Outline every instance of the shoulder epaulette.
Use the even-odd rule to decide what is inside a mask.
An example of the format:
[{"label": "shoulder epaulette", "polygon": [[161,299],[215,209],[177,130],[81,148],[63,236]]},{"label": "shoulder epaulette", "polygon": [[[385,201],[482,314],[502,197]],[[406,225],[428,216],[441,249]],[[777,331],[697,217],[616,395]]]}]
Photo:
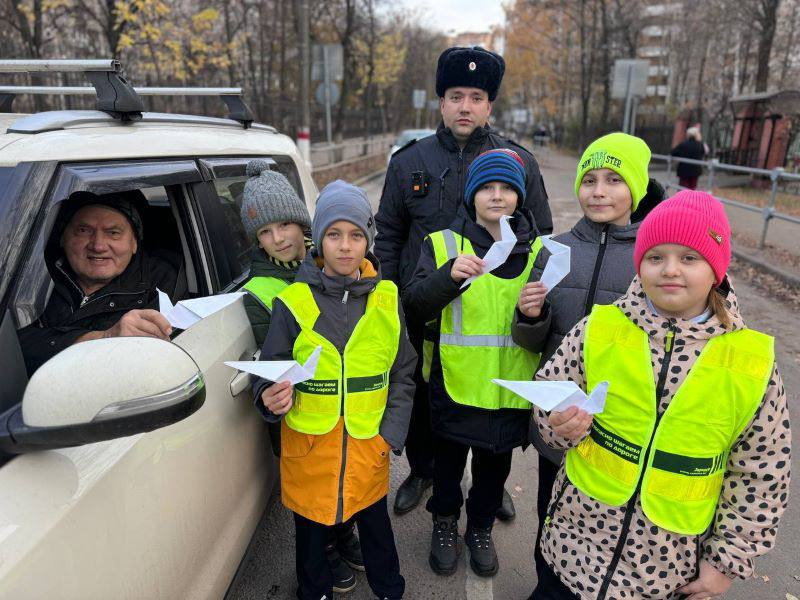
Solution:
[{"label": "shoulder epaulette", "polygon": [[392,156],[396,155],[400,153],[414,145],[418,140],[416,138],[411,140],[394,152]]}]

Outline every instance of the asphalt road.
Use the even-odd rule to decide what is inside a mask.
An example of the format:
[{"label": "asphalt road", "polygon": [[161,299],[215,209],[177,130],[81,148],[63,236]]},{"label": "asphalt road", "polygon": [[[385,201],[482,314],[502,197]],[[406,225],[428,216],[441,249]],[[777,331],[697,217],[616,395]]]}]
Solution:
[{"label": "asphalt road", "polygon": [[[532,552],[536,528],[536,471],[539,463],[536,453],[530,450],[526,452],[516,451],[506,488],[514,495],[518,516],[511,524],[496,522],[494,536],[500,562],[500,572],[492,579],[476,578],[466,564],[466,552],[462,553],[463,561],[457,572],[449,577],[440,577],[432,573],[427,565],[431,527],[430,515],[421,507],[402,517],[392,516],[394,532],[407,588],[406,599],[524,600],[536,586]],[[293,598],[295,586],[293,526],[290,515],[277,499],[268,508],[236,586],[231,589],[228,597],[235,600]],[[797,404],[793,402],[800,385],[800,322],[790,309],[762,295],[744,281],[734,281],[745,318],[751,326],[778,337],[777,357],[790,398],[791,414],[795,423],[800,423]],[[800,540],[800,513],[792,505],[782,521],[777,547],[771,553],[757,562],[758,577],[745,582],[736,582],[725,598],[736,600],[785,599],[788,592],[800,598],[800,569],[795,552]],[[573,196],[574,159],[543,152],[539,160],[550,197],[556,232],[567,230],[581,215]],[[390,507],[395,491],[408,473],[406,458],[392,456]],[[359,600],[372,598],[364,573],[358,573],[358,588],[340,598]],[[383,181],[381,176],[362,184],[376,209]],[[796,497],[799,485],[797,476],[792,483],[792,497]],[[467,475],[462,483],[465,491],[469,484]],[[466,522],[463,517],[460,526],[462,534]],[[794,466],[799,461],[795,453]]]}]

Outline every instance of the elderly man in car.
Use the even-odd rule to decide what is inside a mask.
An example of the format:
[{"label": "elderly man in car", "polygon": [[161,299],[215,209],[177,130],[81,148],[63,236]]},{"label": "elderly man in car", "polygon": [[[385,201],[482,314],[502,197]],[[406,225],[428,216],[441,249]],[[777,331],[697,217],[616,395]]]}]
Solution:
[{"label": "elderly man in car", "polygon": [[148,254],[141,246],[144,231],[141,216],[134,203],[142,197],[140,192],[95,195],[87,192],[77,192],[64,202],[46,250],[46,261],[54,286],[44,311],[39,319],[18,333],[29,375],[57,353],[75,343],[107,337],[132,336],[149,336],[168,340],[171,330],[169,322],[158,311],[157,287],[175,299],[183,295],[185,285],[179,282],[180,260],[168,261]]}]

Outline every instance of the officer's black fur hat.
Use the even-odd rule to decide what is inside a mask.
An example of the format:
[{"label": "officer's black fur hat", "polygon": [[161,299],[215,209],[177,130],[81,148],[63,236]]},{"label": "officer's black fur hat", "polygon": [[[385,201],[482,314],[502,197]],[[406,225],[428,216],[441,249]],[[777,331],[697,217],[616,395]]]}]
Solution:
[{"label": "officer's black fur hat", "polygon": [[489,101],[495,101],[505,70],[505,62],[501,56],[477,46],[472,47],[452,47],[444,51],[438,59],[436,79],[436,92],[438,97],[444,97],[446,90],[452,87],[472,87],[484,90],[488,93]]}]

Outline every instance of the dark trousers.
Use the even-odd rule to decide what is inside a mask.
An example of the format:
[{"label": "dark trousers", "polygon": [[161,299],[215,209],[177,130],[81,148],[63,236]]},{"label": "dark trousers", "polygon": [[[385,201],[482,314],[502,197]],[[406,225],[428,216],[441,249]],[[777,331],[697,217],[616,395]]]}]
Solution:
[{"label": "dark trousers", "polygon": [[[357,513],[353,518],[358,528],[367,579],[371,589],[378,598],[400,599],[403,595],[405,584],[400,572],[399,560],[388,514],[386,496],[379,501]],[[332,600],[333,576],[327,560],[326,547],[332,527],[312,521],[294,512],[296,543],[296,568],[298,584],[297,597],[301,600]]]},{"label": "dark trousers", "polygon": [[471,463],[472,483],[466,503],[466,511],[469,523],[476,527],[483,528],[492,527],[497,511],[501,507],[504,485],[511,469],[512,452],[493,453],[489,450],[474,447],[434,436],[434,451],[435,461],[433,493],[427,504],[427,509],[435,515],[460,517],[460,509],[463,503],[463,496],[460,484],[466,464],[467,454],[472,448],[472,459]]},{"label": "dark trousers", "polygon": [[533,593],[527,600],[577,600],[579,597],[572,593],[567,587],[558,577],[549,565],[545,564],[543,572],[538,575],[538,583]]},{"label": "dark trousers", "polygon": [[534,557],[537,574],[541,579],[543,571],[547,567],[541,552],[541,542],[548,506],[559,467],[540,454],[538,458],[539,462],[538,475],[537,512],[539,522],[538,526],[534,552]]},{"label": "dark trousers", "polygon": [[697,186],[698,182],[699,176],[689,176],[685,177],[679,177],[679,185],[688,189],[695,190]]},{"label": "dark trousers", "polygon": [[434,470],[433,463],[433,439],[430,422],[430,405],[428,385],[422,378],[422,332],[412,332],[409,324],[409,336],[419,358],[414,373],[415,391],[413,401],[413,406],[405,448],[406,457],[410,467],[411,475],[427,479],[432,478]]}]

